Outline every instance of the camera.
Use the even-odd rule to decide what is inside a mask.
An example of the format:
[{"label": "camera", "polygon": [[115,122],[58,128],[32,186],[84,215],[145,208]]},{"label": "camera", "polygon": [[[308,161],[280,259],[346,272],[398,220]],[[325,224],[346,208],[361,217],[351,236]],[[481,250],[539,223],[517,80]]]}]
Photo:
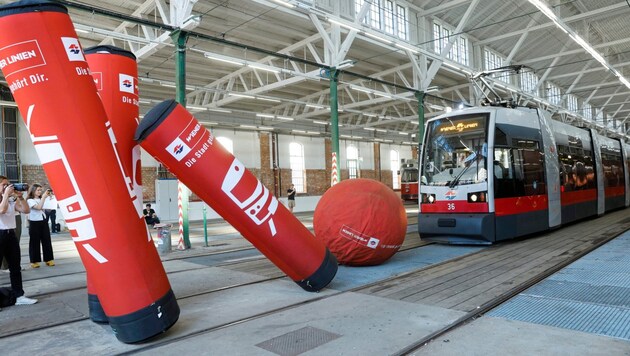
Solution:
[{"label": "camera", "polygon": [[15,191],[27,191],[28,189],[28,184],[26,183],[13,183],[13,187]]}]

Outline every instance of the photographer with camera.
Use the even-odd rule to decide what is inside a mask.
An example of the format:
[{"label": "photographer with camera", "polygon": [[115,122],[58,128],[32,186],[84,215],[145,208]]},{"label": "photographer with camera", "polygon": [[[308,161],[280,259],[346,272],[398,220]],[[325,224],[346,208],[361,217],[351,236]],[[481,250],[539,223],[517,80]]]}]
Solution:
[{"label": "photographer with camera", "polygon": [[40,243],[43,250],[44,261],[48,267],[55,266],[50,231],[46,217],[46,214],[43,208],[46,200],[50,198],[51,193],[51,189],[44,190],[40,184],[33,184],[30,188],[27,195],[27,202],[30,209],[29,218],[29,255],[32,268],[39,268],[41,260]]},{"label": "photographer with camera", "polygon": [[[56,222],[56,208],[52,208],[54,209],[45,209],[46,219],[48,223],[49,220],[50,224],[50,230],[52,234],[56,234],[60,232],[59,226]],[[52,197],[53,193],[51,190],[50,194]]]},{"label": "photographer with camera", "polygon": [[20,247],[14,230],[16,226],[15,214],[16,210],[22,213],[29,213],[30,210],[21,193],[16,192],[14,185],[10,184],[6,177],[0,175],[0,260],[5,256],[9,264],[11,287],[16,299],[16,305],[34,304],[38,300],[25,297],[23,288],[20,261],[21,258]]}]

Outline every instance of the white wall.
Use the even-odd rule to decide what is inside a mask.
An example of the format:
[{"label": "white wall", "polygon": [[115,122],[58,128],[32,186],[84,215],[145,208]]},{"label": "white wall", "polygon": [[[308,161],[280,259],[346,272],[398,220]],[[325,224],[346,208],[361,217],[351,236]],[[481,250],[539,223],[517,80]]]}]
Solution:
[{"label": "white wall", "polygon": [[215,137],[225,137],[231,139],[233,143],[234,156],[248,168],[260,168],[260,140],[257,132],[248,132],[219,129],[213,129],[212,132]]},{"label": "white wall", "polygon": [[41,162],[38,157],[28,131],[25,124],[19,115],[18,120],[19,126],[18,124],[19,155],[19,160],[22,165],[41,165]]},{"label": "white wall", "polygon": [[289,149],[290,143],[295,142],[302,144],[304,149],[305,163],[305,169],[325,169],[325,142],[324,138],[295,136],[285,135],[279,135],[278,140],[278,153],[279,167],[289,169],[290,165],[289,159],[290,157],[290,153]]},{"label": "white wall", "polygon": [[399,152],[399,157],[398,166],[394,169],[398,170],[400,163],[400,159],[412,159],[412,146],[406,146],[390,144],[381,144],[380,150],[381,160],[381,166],[383,170],[389,170],[391,165],[390,164],[390,151],[395,150]]}]

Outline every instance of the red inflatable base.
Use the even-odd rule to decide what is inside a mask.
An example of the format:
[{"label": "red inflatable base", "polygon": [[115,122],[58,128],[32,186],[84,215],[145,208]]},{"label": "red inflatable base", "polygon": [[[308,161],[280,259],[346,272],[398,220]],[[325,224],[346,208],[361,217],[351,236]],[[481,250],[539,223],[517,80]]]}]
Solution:
[{"label": "red inflatable base", "polygon": [[381,264],[395,254],[403,243],[406,234],[407,222],[406,212],[399,197],[387,186],[377,181],[366,179],[353,179],[343,181],[329,189],[322,197],[315,210],[313,223],[316,237],[323,240],[329,249],[335,256],[340,264],[359,266]]}]

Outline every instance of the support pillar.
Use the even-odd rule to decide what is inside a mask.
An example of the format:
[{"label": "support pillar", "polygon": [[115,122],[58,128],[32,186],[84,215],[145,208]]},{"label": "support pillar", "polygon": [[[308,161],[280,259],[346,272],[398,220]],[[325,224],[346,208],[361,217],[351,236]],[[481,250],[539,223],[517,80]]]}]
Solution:
[{"label": "support pillar", "polygon": [[[176,76],[175,80],[176,86],[176,101],[185,107],[186,105],[186,44],[188,37],[188,33],[181,30],[176,30],[170,35],[176,46]],[[179,227],[179,238],[178,249],[190,249],[191,245],[189,237],[189,231],[188,208],[190,192],[186,186],[182,182],[178,180],[178,205]]]},{"label": "support pillar", "polygon": [[331,133],[332,155],[331,180],[331,187],[338,183],[341,180],[339,162],[340,158],[339,151],[339,133],[338,110],[338,94],[337,89],[339,72],[333,66],[330,73],[330,99],[331,121]]}]

